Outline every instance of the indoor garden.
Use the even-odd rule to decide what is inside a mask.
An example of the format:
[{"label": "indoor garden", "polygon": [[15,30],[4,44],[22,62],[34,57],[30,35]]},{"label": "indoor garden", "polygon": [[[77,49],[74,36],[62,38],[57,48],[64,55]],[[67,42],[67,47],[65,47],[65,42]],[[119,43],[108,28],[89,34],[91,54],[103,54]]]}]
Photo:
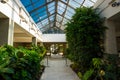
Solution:
[{"label": "indoor garden", "polygon": [[0,0],[0,80],[120,80],[120,0]]},{"label": "indoor garden", "polygon": [[16,48],[8,45],[4,45],[0,47],[0,80],[39,80],[39,79],[41,75],[44,70],[44,65],[41,64],[41,62],[43,59],[45,55],[45,51],[46,51],[44,47],[42,46],[32,46],[28,48],[22,47],[18,47]]},{"label": "indoor garden", "polygon": [[118,55],[110,54],[105,53],[104,50],[104,45],[103,47],[105,36],[105,29],[106,31],[107,27],[103,26],[104,18],[100,18],[99,14],[95,11],[98,9],[93,9],[91,6],[90,8],[84,7],[80,7],[82,8],[78,8],[74,11],[76,12],[73,16],[71,20],[66,24],[67,26],[65,30],[66,30],[66,34],[68,43],[68,48],[66,51],[67,56],[70,60],[74,62],[75,63],[71,65],[72,68],[78,75],[82,80],[119,80],[120,73],[120,69],[118,67]]}]

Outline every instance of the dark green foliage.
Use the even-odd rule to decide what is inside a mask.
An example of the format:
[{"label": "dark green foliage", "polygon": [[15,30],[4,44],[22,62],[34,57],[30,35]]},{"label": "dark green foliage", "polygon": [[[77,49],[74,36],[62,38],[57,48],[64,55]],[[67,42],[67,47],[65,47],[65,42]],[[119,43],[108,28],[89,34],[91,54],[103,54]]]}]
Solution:
[{"label": "dark green foliage", "polygon": [[[118,67],[118,62],[119,58],[118,55],[112,54],[107,54],[106,53],[105,58],[102,59],[98,58],[93,58],[92,61],[91,67],[85,72],[82,78],[82,80],[85,80],[84,78],[86,78],[86,80],[115,80],[119,80],[120,78],[119,79],[120,73],[119,75],[120,69],[119,65]],[[91,71],[92,69],[92,73]]]},{"label": "dark green foliage", "polygon": [[70,66],[77,74],[79,70],[79,64],[75,63],[73,64],[71,64]]},{"label": "dark green foliage", "polygon": [[66,34],[68,43],[69,49],[70,50],[68,54],[70,56],[71,60],[78,63],[83,70],[84,73],[88,68],[89,68],[91,64],[90,64],[92,60],[92,58],[95,58],[102,57],[103,52],[100,45],[102,43],[100,43],[101,41],[104,37],[104,32],[106,28],[106,27],[103,26],[103,22],[104,20],[99,17],[99,16],[94,9],[90,8],[82,7],[83,8],[78,8],[74,11],[76,11],[75,16],[74,14],[71,20],[71,21],[66,24],[67,26],[65,30],[66,30]]},{"label": "dark green foliage", "polygon": [[67,40],[68,42],[67,57],[79,65],[75,65],[72,67],[77,73],[80,72],[80,77],[82,76],[81,80],[119,80],[120,72],[119,61],[116,60],[119,60],[118,55],[110,54],[105,55],[105,58],[103,58],[103,46],[101,46],[101,42],[103,45],[104,33],[107,28],[104,26],[103,25],[104,19],[101,19],[94,9],[90,8],[83,7],[81,8],[76,9],[76,13],[75,14],[72,18],[70,22],[67,23],[66,32]]},{"label": "dark green foliage", "polygon": [[86,71],[83,77],[82,76],[82,80],[89,80],[89,79],[92,75],[94,71],[95,70],[91,69],[87,71]]},{"label": "dark green foliage", "polygon": [[91,62],[91,65],[86,71],[83,75],[84,76],[80,79],[85,80],[102,80],[102,76],[104,75],[104,70],[102,70],[102,67],[103,63],[101,59],[99,58],[93,58]]},{"label": "dark green foliage", "polygon": [[1,47],[0,48],[0,80],[2,79],[3,80],[36,80],[38,77],[41,71],[41,67],[42,68],[40,63],[42,60],[45,54],[45,49],[42,48],[44,47],[38,47],[35,49],[29,49],[21,47],[17,48],[11,47],[13,46],[6,45]]},{"label": "dark green foliage", "polygon": [[105,56],[104,63],[105,77],[104,75],[105,80],[119,80],[119,75],[120,77],[119,71],[120,73],[120,67],[118,67],[118,64],[117,64],[119,60],[119,59],[118,55],[112,54],[106,54]]}]

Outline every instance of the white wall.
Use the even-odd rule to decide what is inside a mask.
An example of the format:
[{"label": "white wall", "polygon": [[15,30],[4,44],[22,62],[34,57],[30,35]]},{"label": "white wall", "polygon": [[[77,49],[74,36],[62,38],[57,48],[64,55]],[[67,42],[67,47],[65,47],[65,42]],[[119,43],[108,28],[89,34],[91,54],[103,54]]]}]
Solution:
[{"label": "white wall", "polygon": [[118,54],[118,52],[117,52],[120,46],[120,40],[116,40],[116,36],[120,36],[120,27],[119,29],[120,25],[120,24],[117,23],[120,23],[120,19],[118,18],[120,18],[119,13],[120,15],[120,5],[118,6],[113,7],[112,4],[115,2],[119,2],[120,4],[120,0],[99,0],[95,3],[94,8],[98,8],[98,13],[99,13],[101,17],[105,17],[106,21],[105,19],[105,26],[109,28],[106,30],[105,45],[105,49],[106,53],[113,54]]},{"label": "white wall", "polygon": [[117,46],[116,37],[115,24],[113,21],[106,20],[105,22],[105,26],[106,26],[109,28],[106,30],[105,41],[104,45],[106,46],[104,46],[105,48],[105,52],[111,54],[117,54]]},{"label": "white wall", "polygon": [[[41,38],[42,32],[40,31],[39,30],[34,22],[28,13],[23,6],[19,0],[8,0],[8,2],[6,3],[1,3],[0,1],[0,12],[5,15],[10,19],[11,19],[17,24],[25,30],[30,34],[32,35],[41,41],[42,39]],[[23,20],[24,18],[24,22]]]},{"label": "white wall", "polygon": [[[98,8],[99,10],[100,15],[107,18],[107,19],[120,12],[120,6],[112,7],[112,5],[113,1],[112,3],[110,2],[114,0],[97,0],[97,1],[94,6],[94,8]],[[115,0],[115,2],[120,2],[120,0]]]},{"label": "white wall", "polygon": [[66,38],[65,34],[43,34],[42,36],[43,42],[66,42]]}]

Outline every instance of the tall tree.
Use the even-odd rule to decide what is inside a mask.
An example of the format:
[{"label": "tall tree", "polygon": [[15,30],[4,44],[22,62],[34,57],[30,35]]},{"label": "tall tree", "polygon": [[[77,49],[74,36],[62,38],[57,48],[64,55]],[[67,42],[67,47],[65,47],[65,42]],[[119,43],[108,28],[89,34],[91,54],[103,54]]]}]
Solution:
[{"label": "tall tree", "polygon": [[77,62],[81,67],[86,68],[90,67],[90,63],[92,59],[92,58],[97,57],[102,57],[103,52],[101,46],[100,47],[101,41],[104,37],[104,33],[106,28],[107,27],[103,26],[103,21],[105,21],[101,18],[100,18],[99,14],[96,13],[96,10],[91,7],[90,8],[84,7],[80,7],[75,10],[75,13],[70,21],[66,24],[67,26],[65,30],[66,30],[67,42],[68,40],[68,45],[70,52],[69,54],[71,59],[75,62]]}]

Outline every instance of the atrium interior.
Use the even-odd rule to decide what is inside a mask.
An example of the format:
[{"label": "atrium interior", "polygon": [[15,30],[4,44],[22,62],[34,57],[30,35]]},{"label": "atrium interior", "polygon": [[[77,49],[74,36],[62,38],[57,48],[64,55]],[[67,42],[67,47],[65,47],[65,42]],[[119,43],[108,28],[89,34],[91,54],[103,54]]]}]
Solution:
[{"label": "atrium interior", "polygon": [[[3,49],[2,45],[9,45],[13,47],[17,48],[20,46],[27,48],[30,50],[35,49],[34,47],[37,46],[36,49],[41,46],[45,48],[41,53],[45,52],[44,57],[43,55],[41,59],[41,63],[43,58],[44,65],[48,67],[45,69],[46,73],[42,76],[40,80],[68,80],[72,79],[79,80],[78,77],[82,80],[81,75],[83,75],[83,73],[87,72],[88,68],[83,67],[79,69],[78,71],[80,71],[80,69],[85,68],[85,70],[80,73],[76,72],[78,76],[77,76],[72,72],[69,73],[69,69],[67,65],[72,65],[71,61],[75,62],[75,64],[77,63],[74,68],[77,68],[81,66],[80,64],[84,65],[86,63],[81,63],[85,58],[86,62],[91,60],[93,59],[87,60],[92,57],[88,55],[87,55],[87,51],[89,52],[88,53],[93,50],[93,53],[97,53],[91,58],[97,58],[104,59],[100,56],[104,57],[104,54],[115,56],[117,55],[117,67],[120,67],[120,13],[120,0],[0,0],[0,51],[0,55],[3,55],[1,54],[5,49],[7,52],[7,48]],[[119,80],[120,78],[114,78],[104,76],[105,74],[105,68],[101,67],[102,64],[97,64],[95,65],[99,65],[102,72],[103,72],[98,79],[99,80]],[[6,57],[4,55],[0,57],[1,61],[5,59]],[[116,74],[120,73],[120,69],[116,68]],[[4,76],[4,70],[2,75],[1,74],[0,76],[0,80],[2,76],[3,78],[7,76],[6,75]],[[85,51],[86,54],[81,56],[82,50]],[[51,75],[59,74],[59,76],[53,77],[51,77]],[[93,70],[91,72],[92,77],[96,75],[92,75],[92,74],[96,74]],[[22,58],[24,53],[24,57],[26,56],[23,49],[22,56]],[[11,70],[10,74],[15,73],[15,69],[14,71]],[[99,26],[104,27],[100,30],[98,28]],[[0,73],[2,72],[1,69],[1,64],[3,63],[0,63]],[[59,77],[63,76],[63,78],[59,79],[55,79]],[[54,71],[54,68],[61,68]],[[103,32],[104,37],[100,37]],[[67,79],[65,75],[70,75]],[[91,70],[92,70],[90,64],[88,63]],[[33,79],[24,79],[27,80],[35,80]],[[15,76],[10,80],[14,80]],[[87,80],[92,80],[92,78],[89,79],[84,79]],[[89,45],[90,41],[92,43],[94,43]],[[17,50],[14,52],[12,53],[17,53]],[[21,59],[21,55],[20,57],[16,57]],[[53,55],[53,58],[49,57]],[[5,57],[5,58],[2,59],[1,57]],[[114,77],[118,77],[119,75],[115,76]],[[7,80],[7,77],[6,79],[2,79],[3,80]],[[95,29],[96,31],[94,35],[94,33]],[[95,46],[93,44],[96,42]],[[103,28],[106,28],[105,31]],[[86,56],[89,56],[88,59]],[[71,75],[74,75],[74,76],[71,77]],[[93,15],[94,13],[95,11],[95,15]],[[64,76],[62,75],[64,72]],[[45,76],[49,76],[49,78],[47,77]],[[86,57],[83,59],[81,58]],[[52,72],[53,69],[53,73],[50,72]],[[98,35],[97,33],[98,30]],[[59,59],[56,58],[61,58]],[[58,73],[61,72],[60,74]]]}]

